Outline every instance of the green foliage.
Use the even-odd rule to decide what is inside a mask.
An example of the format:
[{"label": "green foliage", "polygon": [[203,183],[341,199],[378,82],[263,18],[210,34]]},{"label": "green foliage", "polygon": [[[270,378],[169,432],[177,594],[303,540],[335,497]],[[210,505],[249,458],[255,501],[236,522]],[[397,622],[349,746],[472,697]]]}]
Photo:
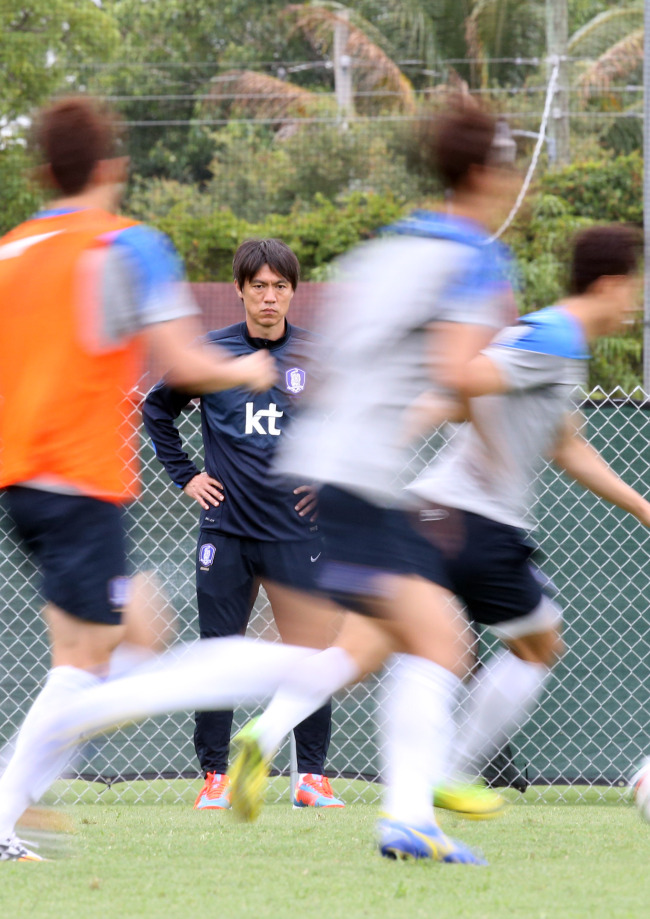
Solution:
[{"label": "green foliage", "polygon": [[[231,279],[232,258],[238,245],[247,237],[279,236],[296,252],[301,264],[303,278],[310,279],[313,272],[322,272],[323,267],[361,240],[369,237],[379,228],[391,222],[403,213],[403,205],[391,196],[355,192],[336,203],[316,195],[313,210],[272,215],[262,222],[250,222],[238,217],[229,208],[200,210],[193,207],[194,202],[181,198],[165,213],[153,214],[149,219],[170,237],[185,259],[189,277],[194,281],[223,281]],[[172,196],[179,190],[173,186],[160,187],[161,196],[166,192]],[[140,208],[136,216],[145,217]]]},{"label": "green foliage", "polygon": [[212,80],[236,61],[239,67],[274,58],[285,60],[291,53],[291,44],[278,16],[286,0],[230,0],[218,3],[212,0],[104,0],[104,5],[115,23],[120,35],[120,66],[94,72],[89,82],[90,90],[119,98],[117,104],[125,119],[131,123],[129,150],[135,174],[141,178],[156,177],[202,182],[210,178],[208,167],[214,153],[214,142],[208,122],[215,117],[214,106],[210,112],[200,98],[216,88]]},{"label": "green foliage", "polygon": [[[580,229],[597,223],[622,222],[641,224],[643,219],[642,174],[643,165],[639,152],[609,160],[577,163],[547,174],[541,178],[537,192],[519,218],[508,240],[515,252],[520,278],[519,306],[522,312],[527,312],[556,302],[566,289],[572,236]],[[640,326],[634,326],[617,336],[604,339],[596,344],[590,368],[589,384],[591,388],[599,386],[608,394],[618,387],[630,392],[642,382],[642,331]]]},{"label": "green foliage", "polygon": [[[18,3],[0,3],[0,114],[10,121],[26,113],[62,86],[73,88],[80,86],[78,64],[90,60],[107,60],[118,45],[118,33],[111,16],[88,0],[82,3],[77,0],[22,0]],[[73,69],[66,65],[71,59],[75,62]]]},{"label": "green foliage", "polygon": [[217,133],[217,153],[211,166],[213,177],[211,185],[215,197],[245,219],[256,222],[273,213],[287,214],[292,210],[311,207],[318,196],[333,200],[352,191],[390,193],[404,202],[417,196],[419,187],[407,170],[403,154],[396,150],[392,135],[384,126],[363,122],[351,124],[345,132],[323,124],[306,125],[282,142],[267,136],[254,145],[250,141],[251,127],[238,125]]},{"label": "green foliage", "polygon": [[566,288],[567,273],[571,237],[582,227],[590,225],[591,221],[573,213],[565,200],[558,196],[541,192],[537,195],[517,222],[515,229],[508,240],[515,254],[519,276],[519,311],[524,313],[539,309],[556,302]]},{"label": "green foliage", "polygon": [[632,394],[637,387],[641,386],[643,374],[643,358],[642,329],[640,324],[614,337],[603,338],[595,343],[589,367],[589,389],[600,387],[605,394],[610,395],[618,389],[624,394]]},{"label": "green foliage", "polygon": [[17,143],[12,143],[0,149],[0,188],[2,192],[3,205],[0,211],[0,235],[4,234],[19,223],[26,219],[37,210],[43,199],[43,192],[31,178],[29,171],[31,164],[23,146]]},{"label": "green foliage", "polygon": [[577,163],[547,174],[541,179],[540,186],[544,193],[557,196],[565,202],[569,213],[590,219],[595,222],[627,222],[639,225],[643,224],[643,162],[640,152],[634,152],[628,155],[605,160]]}]

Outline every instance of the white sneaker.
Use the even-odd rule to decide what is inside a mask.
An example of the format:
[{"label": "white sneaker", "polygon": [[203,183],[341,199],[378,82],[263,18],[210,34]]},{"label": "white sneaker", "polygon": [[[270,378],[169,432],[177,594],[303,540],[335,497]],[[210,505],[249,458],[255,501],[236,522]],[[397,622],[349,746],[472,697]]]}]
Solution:
[{"label": "white sneaker", "polygon": [[0,842],[0,862],[5,861],[33,861],[40,862],[45,860],[40,856],[26,847],[19,838],[13,835]]}]

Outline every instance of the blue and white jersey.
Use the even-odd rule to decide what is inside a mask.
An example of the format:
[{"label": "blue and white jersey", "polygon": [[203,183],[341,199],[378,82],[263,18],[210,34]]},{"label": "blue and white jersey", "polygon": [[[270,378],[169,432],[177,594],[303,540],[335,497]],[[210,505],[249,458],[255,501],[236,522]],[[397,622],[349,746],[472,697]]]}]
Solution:
[{"label": "blue and white jersey", "polygon": [[[108,244],[88,249],[79,264],[79,290],[83,290],[87,278],[91,278],[99,293],[97,327],[93,329],[93,344],[100,348],[112,346],[131,337],[148,325],[180,318],[201,312],[191,296],[181,261],[169,237],[143,223],[118,228],[99,237],[99,241]],[[73,208],[49,208],[34,215],[36,220],[68,214],[85,213],[85,209]]]},{"label": "blue and white jersey", "polygon": [[101,303],[104,320],[104,335],[108,341],[118,341],[131,335],[150,324],[172,320],[200,313],[186,282],[181,261],[169,239],[163,234],[145,225],[135,225],[110,234],[107,238],[110,245],[96,254],[103,259],[100,276]]},{"label": "blue and white jersey", "polygon": [[[297,484],[311,484],[306,480],[290,481],[272,472],[272,464],[279,442],[286,437],[285,429],[292,424],[300,400],[312,385],[311,367],[317,352],[317,338],[309,332],[288,324],[284,336],[276,341],[250,338],[245,321],[207,334],[206,340],[225,349],[234,356],[242,356],[264,347],[269,350],[277,364],[279,382],[266,392],[254,394],[240,387],[201,395],[200,404],[206,473],[223,484],[225,499],[218,507],[201,512],[201,527],[231,536],[261,540],[294,540],[317,536],[317,526],[294,510],[299,497],[292,493]],[[162,382],[148,394],[143,407],[143,419],[159,459],[174,483],[181,489],[200,471],[185,451],[174,421],[192,398],[191,394],[180,392],[167,386]]]},{"label": "blue and white jersey", "polygon": [[508,525],[528,529],[535,525],[532,509],[536,496],[536,482],[546,460],[555,448],[566,414],[574,410],[577,387],[585,386],[589,354],[581,323],[560,307],[551,307],[523,317],[518,324],[502,331],[484,352],[499,368],[508,388],[506,393],[483,396],[471,400],[471,422],[460,428],[449,445],[422,475],[409,487],[410,491],[428,500],[475,513]]},{"label": "blue and white jersey", "polygon": [[342,261],[343,281],[333,286],[322,311],[322,325],[318,330],[331,346],[317,385],[294,429],[292,439],[283,445],[279,461],[283,471],[312,480],[334,484],[385,507],[404,502],[406,495],[395,483],[409,463],[410,449],[405,436],[407,410],[422,393],[432,388],[431,356],[429,352],[431,330],[437,322],[455,322],[486,326],[493,333],[505,325],[504,292],[511,290],[493,247],[487,244],[487,234],[478,224],[451,216],[420,211],[389,229],[390,234],[359,247]]}]

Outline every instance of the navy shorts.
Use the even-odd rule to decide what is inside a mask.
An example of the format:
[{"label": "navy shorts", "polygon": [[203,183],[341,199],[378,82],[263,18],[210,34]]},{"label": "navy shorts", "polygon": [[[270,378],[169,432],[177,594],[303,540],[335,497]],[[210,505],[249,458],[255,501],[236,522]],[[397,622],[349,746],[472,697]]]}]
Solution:
[{"label": "navy shorts", "polygon": [[377,583],[378,575],[388,574],[407,575],[418,574],[439,584],[443,580],[442,561],[439,553],[413,527],[408,514],[399,509],[380,507],[352,493],[327,484],[319,492],[319,527],[323,537],[325,562],[317,579],[321,590],[343,606],[367,612],[362,598],[376,596],[381,588]]},{"label": "navy shorts", "polygon": [[39,567],[42,577],[42,593],[45,599],[76,618],[97,623],[115,625],[121,623],[121,611],[128,597],[129,582],[127,578],[126,543],[122,508],[114,504],[86,496],[61,494],[22,486],[10,486],[5,492],[8,510],[20,536]]},{"label": "navy shorts", "polygon": [[526,616],[538,607],[543,597],[542,587],[531,562],[535,546],[529,542],[524,531],[470,512],[442,506],[433,506],[412,514],[413,525],[436,551],[442,564],[443,576],[438,583],[455,593],[466,605],[470,619],[483,625],[490,626]]},{"label": "navy shorts", "polygon": [[197,599],[201,637],[222,637],[242,633],[245,629],[257,595],[260,581],[268,580],[303,591],[313,592],[316,588],[316,574],[322,562],[322,542],[320,536],[299,540],[269,542],[224,535],[201,528],[198,539],[196,563]]}]

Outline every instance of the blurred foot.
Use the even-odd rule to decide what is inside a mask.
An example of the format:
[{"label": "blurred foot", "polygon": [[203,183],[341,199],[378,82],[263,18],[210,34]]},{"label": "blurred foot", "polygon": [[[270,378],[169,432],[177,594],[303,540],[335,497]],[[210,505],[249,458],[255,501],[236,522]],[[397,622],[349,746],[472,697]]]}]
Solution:
[{"label": "blurred foot", "polygon": [[231,804],[233,812],[241,821],[250,822],[256,820],[260,814],[266,789],[269,766],[268,760],[263,754],[257,734],[257,719],[252,719],[233,739],[233,745],[238,751],[230,770],[231,786]]},{"label": "blurred foot", "polygon": [[639,767],[630,780],[630,786],[632,790],[634,803],[640,815],[646,822],[650,822],[650,758],[647,758]]},{"label": "blurred foot", "polygon": [[420,860],[426,859],[437,862],[482,865],[488,864],[485,860],[462,843],[446,836],[438,826],[433,823],[417,827],[386,817],[381,819],[378,824],[379,848],[381,855],[394,860],[398,859],[405,860],[409,859]]},{"label": "blurred foot", "polygon": [[0,841],[0,862],[9,861],[22,861],[41,862],[45,860],[36,853],[26,847],[24,843],[15,836],[12,836]]},{"label": "blurred foot", "polygon": [[481,783],[458,783],[442,784],[434,789],[434,806],[448,810],[466,819],[477,820],[483,820],[492,819],[502,814],[507,806],[507,801],[496,792]]}]

